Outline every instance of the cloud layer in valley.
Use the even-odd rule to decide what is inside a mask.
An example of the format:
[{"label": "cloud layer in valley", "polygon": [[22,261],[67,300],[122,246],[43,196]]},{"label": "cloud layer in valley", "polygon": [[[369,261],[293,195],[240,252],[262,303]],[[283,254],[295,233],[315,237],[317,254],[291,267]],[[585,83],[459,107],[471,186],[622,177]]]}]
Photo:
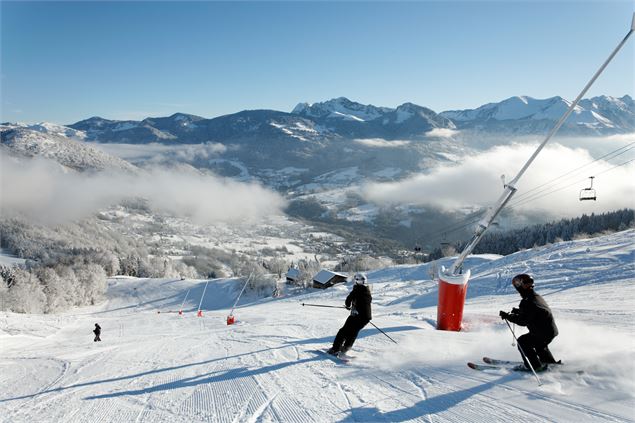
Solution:
[{"label": "cloud layer in valley", "polygon": [[372,139],[355,139],[354,142],[358,143],[367,147],[376,148],[395,148],[407,146],[410,144],[410,141],[404,140],[394,140],[390,141],[377,138]]},{"label": "cloud layer in valley", "polygon": [[[510,204],[514,208],[527,211],[546,211],[553,215],[566,216],[575,216],[585,213],[606,211],[635,206],[635,187],[632,182],[635,175],[635,162],[615,167],[632,159],[635,155],[632,149],[619,156],[596,161],[585,149],[568,147],[558,144],[552,144],[544,149],[516,186],[518,191]],[[396,182],[367,184],[362,190],[364,197],[370,201],[381,204],[413,204],[437,206],[447,210],[478,206],[492,206],[503,190],[501,175],[506,175],[507,182],[518,173],[535,149],[536,145],[516,144],[509,146],[499,146],[474,156],[468,156],[456,164],[442,165],[429,172]],[[588,176],[595,176],[594,187],[597,193],[597,201],[578,201],[579,191],[589,185]]]},{"label": "cloud layer in valley", "polygon": [[450,138],[459,134],[459,131],[448,128],[434,128],[426,133],[426,136],[431,137],[433,137]]},{"label": "cloud layer in valley", "polygon": [[18,213],[46,222],[64,222],[84,217],[99,210],[118,203],[127,198],[144,197],[153,209],[159,210],[181,216],[187,216],[201,223],[228,222],[244,222],[282,213],[285,202],[281,196],[256,183],[237,182],[187,169],[167,170],[158,168],[149,170],[138,175],[76,173],[63,168],[55,163],[45,159],[15,160],[1,153],[0,158],[2,169],[0,176],[0,203],[3,213],[9,212]]},{"label": "cloud layer in valley", "polygon": [[92,146],[100,150],[128,161],[133,162],[141,161],[158,163],[167,160],[176,160],[188,162],[192,162],[198,160],[205,160],[226,152],[228,149],[224,144],[207,142],[209,143],[186,145],[139,144],[99,143],[91,143]]}]

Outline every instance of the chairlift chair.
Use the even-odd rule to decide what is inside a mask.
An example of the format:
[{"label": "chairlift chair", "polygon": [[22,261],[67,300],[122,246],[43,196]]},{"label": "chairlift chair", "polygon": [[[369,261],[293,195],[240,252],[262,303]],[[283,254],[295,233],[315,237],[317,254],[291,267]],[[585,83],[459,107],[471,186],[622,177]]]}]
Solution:
[{"label": "chairlift chair", "polygon": [[597,197],[596,196],[596,192],[593,188],[593,182],[594,176],[592,176],[588,178],[591,180],[590,187],[582,189],[580,192],[579,199],[581,201],[592,200],[596,201]]}]

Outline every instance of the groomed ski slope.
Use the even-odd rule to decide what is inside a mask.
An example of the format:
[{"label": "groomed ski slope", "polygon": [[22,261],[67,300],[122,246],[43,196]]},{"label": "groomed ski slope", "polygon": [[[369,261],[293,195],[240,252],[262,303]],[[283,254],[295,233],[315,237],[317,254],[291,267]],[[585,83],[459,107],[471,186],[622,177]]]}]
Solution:
[{"label": "groomed ski slope", "polygon": [[[465,312],[465,329],[462,333],[435,331],[437,285],[430,279],[430,265],[399,266],[369,273],[374,299],[374,322],[400,343],[395,345],[370,325],[363,330],[351,354],[357,357],[349,364],[340,364],[313,350],[327,348],[348,313],[344,310],[302,307],[301,302],[341,305],[351,285],[263,301],[247,296],[235,313],[237,324],[227,327],[225,319],[239,285],[235,280],[210,281],[200,319],[195,314],[205,281],[111,279],[106,303],[57,315],[0,314],[0,420],[6,422],[238,422],[275,421],[293,422],[408,421],[443,422],[572,422],[635,421],[635,230],[617,234],[537,248],[505,257],[475,255],[466,264],[473,272]],[[513,275],[528,271],[536,277],[537,289],[553,308],[561,334],[552,344],[553,354],[567,363],[562,372],[541,373],[543,384],[540,388],[531,374],[504,371],[479,372],[467,368],[466,361],[479,361],[483,355],[507,359],[518,359],[508,327],[497,318],[499,309],[510,310],[520,299],[508,282]],[[103,328],[101,343],[93,343],[91,330],[97,321]],[[191,292],[182,317],[175,313],[189,288]]]}]

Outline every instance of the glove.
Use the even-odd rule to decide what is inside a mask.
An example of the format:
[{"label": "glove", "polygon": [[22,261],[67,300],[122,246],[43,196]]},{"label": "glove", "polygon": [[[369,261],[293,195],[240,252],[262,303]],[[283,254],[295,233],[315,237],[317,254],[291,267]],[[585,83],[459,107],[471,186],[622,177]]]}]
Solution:
[{"label": "glove", "polygon": [[508,320],[510,315],[509,314],[509,313],[502,311],[500,311],[499,314],[502,320]]}]

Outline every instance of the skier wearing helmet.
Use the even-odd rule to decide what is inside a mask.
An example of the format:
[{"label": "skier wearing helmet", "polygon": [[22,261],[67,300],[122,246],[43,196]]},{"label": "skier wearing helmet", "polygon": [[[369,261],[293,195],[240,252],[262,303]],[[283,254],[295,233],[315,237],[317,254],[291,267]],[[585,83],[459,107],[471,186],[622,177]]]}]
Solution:
[{"label": "skier wearing helmet", "polygon": [[327,352],[333,355],[337,355],[340,353],[346,353],[353,345],[360,330],[372,319],[371,310],[371,305],[372,297],[367,282],[366,274],[358,273],[354,277],[354,285],[352,290],[345,300],[345,304],[346,308],[352,310],[344,325],[338,332],[332,346]]},{"label": "skier wearing helmet", "polygon": [[552,340],[559,334],[551,311],[543,297],[534,292],[534,282],[530,275],[524,274],[519,274],[512,279],[512,283],[522,298],[518,308],[513,308],[510,314],[500,310],[499,316],[505,320],[528,328],[529,332],[518,338],[518,346],[526,368],[529,369],[528,359],[535,371],[541,371],[546,369],[548,364],[557,363],[548,347]]}]

